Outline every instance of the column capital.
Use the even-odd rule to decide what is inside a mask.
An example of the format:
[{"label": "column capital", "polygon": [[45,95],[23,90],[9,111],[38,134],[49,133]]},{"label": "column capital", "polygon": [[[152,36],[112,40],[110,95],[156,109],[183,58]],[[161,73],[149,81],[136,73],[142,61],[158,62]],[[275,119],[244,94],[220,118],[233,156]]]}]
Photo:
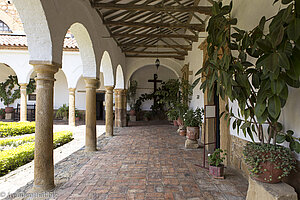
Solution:
[{"label": "column capital", "polygon": [[121,95],[123,91],[123,89],[114,89],[115,94],[120,94]]},{"label": "column capital", "polygon": [[105,86],[106,92],[109,93],[113,93],[114,86]]},{"label": "column capital", "polygon": [[99,86],[100,82],[98,78],[84,78],[84,79],[86,86],[84,87],[89,88],[95,89],[99,88]]},{"label": "column capital", "polygon": [[23,89],[27,89],[27,85],[29,84],[26,83],[21,83],[19,84],[20,86],[21,91]]},{"label": "column capital", "polygon": [[61,66],[60,64],[55,63],[51,63],[44,61],[30,61],[30,64],[33,65],[34,69],[37,73],[53,73],[53,74],[57,72]]},{"label": "column capital", "polygon": [[67,88],[69,89],[69,93],[75,93],[76,89],[77,88]]}]

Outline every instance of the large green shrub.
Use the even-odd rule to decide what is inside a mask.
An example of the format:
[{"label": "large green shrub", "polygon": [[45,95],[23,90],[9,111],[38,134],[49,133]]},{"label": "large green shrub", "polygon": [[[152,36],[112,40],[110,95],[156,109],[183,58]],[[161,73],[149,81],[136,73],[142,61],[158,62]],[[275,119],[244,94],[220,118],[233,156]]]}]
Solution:
[{"label": "large green shrub", "polygon": [[19,135],[30,134],[35,132],[35,122],[0,122],[0,137],[14,136]]},{"label": "large green shrub", "polygon": [[[29,162],[34,159],[34,143],[33,141],[20,145],[16,148],[2,151],[0,151],[0,176],[2,176],[15,169],[18,167],[23,165]],[[63,144],[67,143],[73,139],[72,134],[72,132],[68,131],[60,131],[62,132],[58,132],[54,133],[54,137],[53,142],[54,148],[56,148],[63,145]],[[21,141],[29,139],[25,137],[26,138],[22,138],[18,139],[19,142],[23,142]]]}]

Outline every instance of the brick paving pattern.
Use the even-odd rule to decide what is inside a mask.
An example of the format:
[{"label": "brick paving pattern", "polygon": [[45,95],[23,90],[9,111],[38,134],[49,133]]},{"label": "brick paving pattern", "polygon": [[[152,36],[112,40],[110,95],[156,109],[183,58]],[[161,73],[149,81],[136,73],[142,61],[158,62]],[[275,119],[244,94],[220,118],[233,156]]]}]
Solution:
[{"label": "brick paving pattern", "polygon": [[168,125],[152,125],[150,126],[141,126],[122,128],[119,129],[118,133],[112,138],[92,156],[88,162],[79,169],[77,173],[66,182],[55,189],[55,199],[130,199],[188,199],[192,200],[201,199],[226,199],[230,200],[239,199],[245,199],[248,185],[247,180],[231,170],[226,170],[226,180],[217,180],[210,177],[207,170],[200,168],[194,164],[201,164],[202,149],[192,150],[184,150],[184,144],[185,138],[177,134],[175,127]]}]

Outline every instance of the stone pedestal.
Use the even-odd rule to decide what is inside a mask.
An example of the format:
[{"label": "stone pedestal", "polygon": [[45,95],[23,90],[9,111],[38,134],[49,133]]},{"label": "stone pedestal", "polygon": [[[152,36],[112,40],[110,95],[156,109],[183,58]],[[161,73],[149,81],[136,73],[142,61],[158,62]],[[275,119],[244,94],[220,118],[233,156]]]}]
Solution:
[{"label": "stone pedestal", "polygon": [[86,123],[86,134],[85,147],[85,151],[96,151],[97,144],[96,135],[96,89],[98,85],[99,81],[98,79],[85,78],[86,90],[86,119],[85,117]]},{"label": "stone pedestal", "polygon": [[27,121],[27,90],[26,92],[27,88],[27,84],[25,83],[26,84],[22,83],[24,84],[19,84],[20,86],[20,90],[21,102],[20,107],[21,105],[20,110],[20,121],[25,122],[23,121]]},{"label": "stone pedestal", "polygon": [[262,200],[260,199],[267,200],[297,200],[297,194],[294,189],[294,188],[289,185],[285,183],[280,183],[274,184],[264,183],[254,180],[250,177],[249,178],[249,183],[247,195],[246,200]]},{"label": "stone pedestal", "polygon": [[136,116],[134,116],[130,115],[129,118],[130,121],[136,121]]},{"label": "stone pedestal", "polygon": [[43,64],[34,64],[34,69],[37,74],[36,81],[36,122],[35,141],[34,164],[34,191],[46,191],[54,188],[54,176],[53,153],[53,97],[54,75],[58,70],[59,67],[57,65]]},{"label": "stone pedestal", "polygon": [[13,120],[14,118],[14,113],[5,113],[5,119],[9,120]]},{"label": "stone pedestal", "polygon": [[106,92],[105,96],[106,110],[106,136],[108,137],[112,137],[113,135],[113,90],[114,86],[105,86]]},{"label": "stone pedestal", "polygon": [[199,146],[198,141],[194,140],[186,139],[185,144],[185,148],[188,149],[195,149],[199,148]]},{"label": "stone pedestal", "polygon": [[77,89],[73,88],[69,88],[69,125],[71,126],[75,126],[75,90]]}]

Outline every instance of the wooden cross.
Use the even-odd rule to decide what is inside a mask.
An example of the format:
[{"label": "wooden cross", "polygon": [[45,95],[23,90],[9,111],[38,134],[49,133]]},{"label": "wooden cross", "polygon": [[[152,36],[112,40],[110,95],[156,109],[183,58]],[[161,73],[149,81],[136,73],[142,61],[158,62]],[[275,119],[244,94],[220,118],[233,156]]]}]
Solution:
[{"label": "wooden cross", "polygon": [[[148,82],[153,82],[154,84],[154,94],[157,90],[157,83],[161,83],[162,81],[163,80],[158,80],[158,75],[156,74],[154,74],[154,79],[152,80],[148,80]],[[154,107],[156,104],[156,98],[155,95],[153,101],[154,99]]]}]

